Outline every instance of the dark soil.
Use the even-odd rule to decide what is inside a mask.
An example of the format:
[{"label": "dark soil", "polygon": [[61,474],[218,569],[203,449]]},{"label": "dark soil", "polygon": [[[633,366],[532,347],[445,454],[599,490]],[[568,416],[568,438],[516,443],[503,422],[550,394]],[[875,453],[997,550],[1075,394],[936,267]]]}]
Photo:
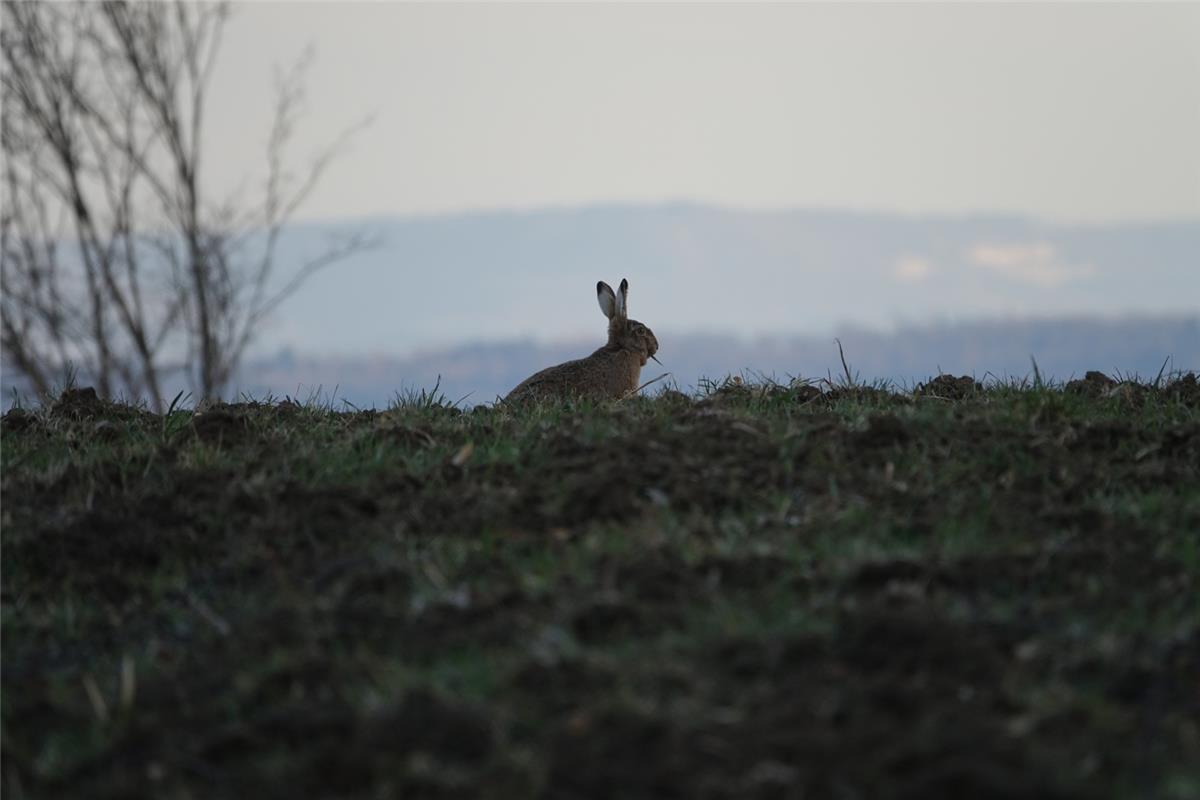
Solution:
[{"label": "dark soil", "polygon": [[1063,388],[984,387],[969,377],[938,376],[905,396],[874,387],[760,386],[728,381],[697,399],[675,392],[613,404],[462,411],[430,402],[353,415],[286,404],[243,403],[155,416],[76,389],[43,408],[3,416],[3,790],[8,797],[162,797],[932,798],[1200,797],[1200,391],[1191,374],[1148,386],[1092,374]]}]

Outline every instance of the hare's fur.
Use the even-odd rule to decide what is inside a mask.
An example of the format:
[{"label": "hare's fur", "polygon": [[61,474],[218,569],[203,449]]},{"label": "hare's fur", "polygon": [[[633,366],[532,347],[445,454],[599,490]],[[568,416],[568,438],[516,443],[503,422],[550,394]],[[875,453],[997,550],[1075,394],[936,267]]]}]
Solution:
[{"label": "hare's fur", "polygon": [[582,397],[601,400],[620,398],[637,389],[642,366],[657,353],[658,343],[648,326],[627,317],[628,281],[623,280],[616,294],[603,280],[597,284],[597,296],[602,310],[609,320],[608,342],[585,358],[570,361],[542,370],[523,381],[504,398],[504,403],[518,403],[531,400]]}]

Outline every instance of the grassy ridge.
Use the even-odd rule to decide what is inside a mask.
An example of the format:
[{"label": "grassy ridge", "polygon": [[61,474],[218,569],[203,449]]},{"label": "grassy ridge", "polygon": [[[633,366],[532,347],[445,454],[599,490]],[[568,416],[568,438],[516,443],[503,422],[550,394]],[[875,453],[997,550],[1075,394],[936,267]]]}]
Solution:
[{"label": "grassy ridge", "polygon": [[908,395],[861,387],[713,385],[699,398],[673,392],[611,404],[461,411],[425,395],[380,412],[345,413],[287,402],[222,406],[155,416],[73,391],[37,410],[11,412],[3,418],[3,791],[10,797],[153,795],[177,797],[319,796],[670,797],[1197,797],[1200,782],[1200,389],[1192,375],[1156,387],[1091,378],[1065,387],[988,387],[944,377]]}]

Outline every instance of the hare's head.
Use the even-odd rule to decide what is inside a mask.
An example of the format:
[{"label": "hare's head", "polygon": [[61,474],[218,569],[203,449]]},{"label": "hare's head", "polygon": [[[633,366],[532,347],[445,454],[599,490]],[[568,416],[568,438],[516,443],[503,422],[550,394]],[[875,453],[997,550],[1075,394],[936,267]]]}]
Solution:
[{"label": "hare's head", "polygon": [[602,281],[597,283],[597,294],[600,307],[609,321],[608,348],[630,351],[640,355],[642,366],[649,358],[657,361],[655,354],[658,349],[658,342],[652,331],[645,325],[627,316],[628,281],[623,279],[617,292],[613,292],[612,288]]}]

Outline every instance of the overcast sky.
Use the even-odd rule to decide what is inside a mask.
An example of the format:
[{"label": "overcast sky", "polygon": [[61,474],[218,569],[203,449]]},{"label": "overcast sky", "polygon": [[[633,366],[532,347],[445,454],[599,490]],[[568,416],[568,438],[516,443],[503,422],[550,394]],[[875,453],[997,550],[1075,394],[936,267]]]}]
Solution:
[{"label": "overcast sky", "polygon": [[441,5],[294,2],[237,4],[213,90],[210,175],[218,186],[233,186],[252,173],[267,134],[272,65],[290,63],[312,42],[318,54],[309,80],[309,115],[296,146],[302,156],[368,113],[375,116],[305,211],[308,219],[634,201],[691,200],[745,208],[823,207],[912,212],[1014,211],[1065,221],[1200,218],[1200,5],[554,5]]}]

